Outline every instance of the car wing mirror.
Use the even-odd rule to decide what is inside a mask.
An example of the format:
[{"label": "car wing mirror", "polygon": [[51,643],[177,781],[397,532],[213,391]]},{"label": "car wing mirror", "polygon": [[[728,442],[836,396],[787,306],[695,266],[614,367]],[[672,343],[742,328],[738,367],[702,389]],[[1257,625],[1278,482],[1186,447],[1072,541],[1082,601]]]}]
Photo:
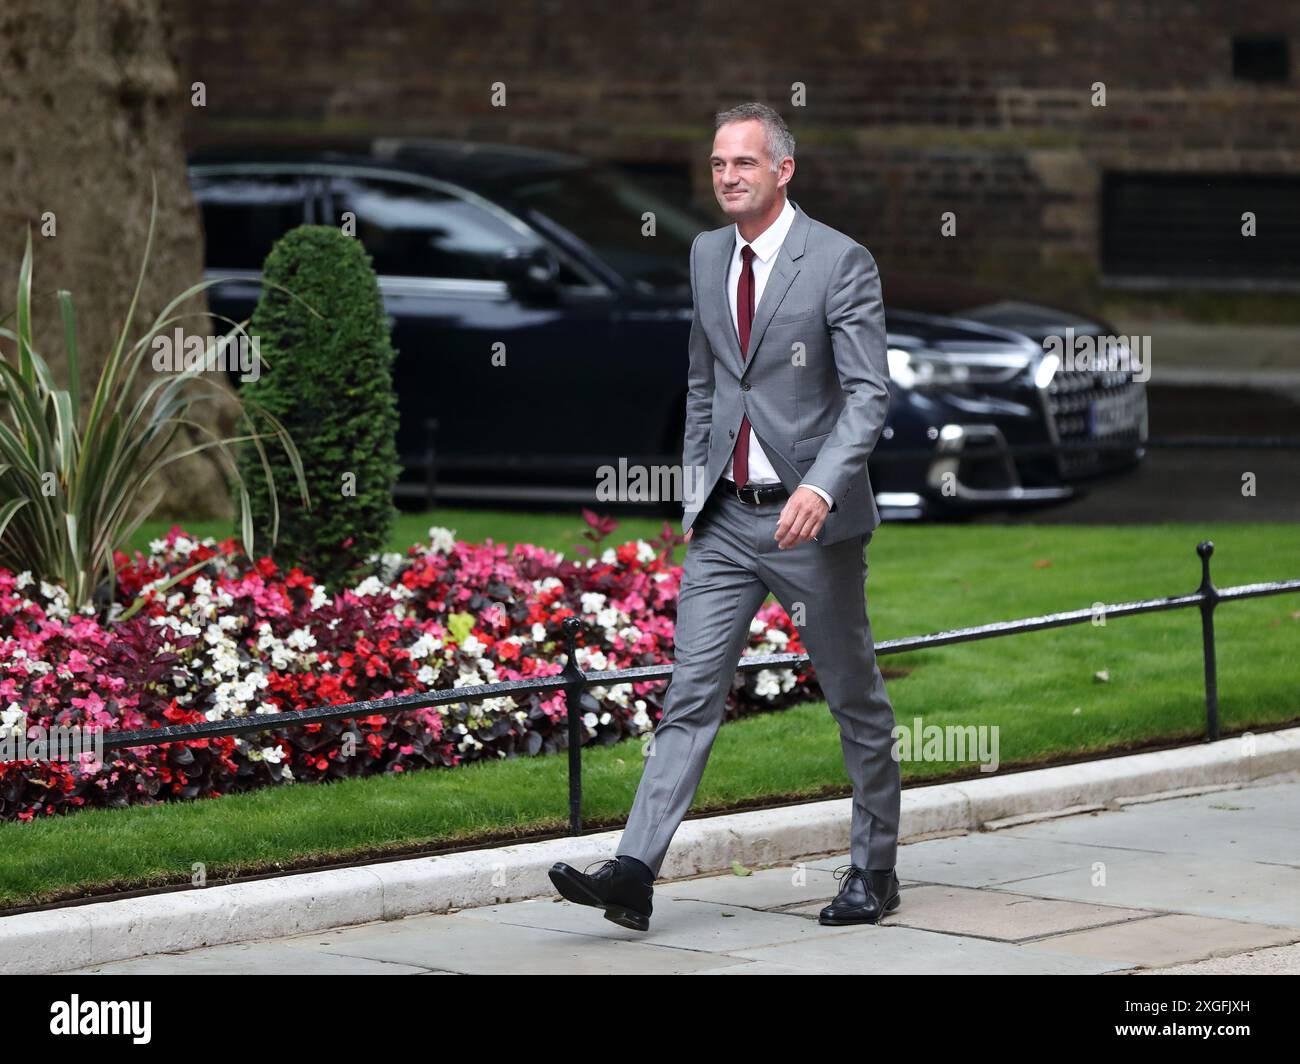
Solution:
[{"label": "car wing mirror", "polygon": [[553,294],[558,286],[559,262],[549,248],[540,245],[529,247],[516,247],[505,250],[497,260],[497,275],[516,294],[535,296]]}]

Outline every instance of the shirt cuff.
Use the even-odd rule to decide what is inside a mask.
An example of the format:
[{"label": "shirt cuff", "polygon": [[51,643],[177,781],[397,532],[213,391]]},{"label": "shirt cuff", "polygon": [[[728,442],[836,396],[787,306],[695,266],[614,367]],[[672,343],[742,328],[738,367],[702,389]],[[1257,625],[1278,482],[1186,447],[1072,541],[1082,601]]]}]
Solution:
[{"label": "shirt cuff", "polygon": [[820,496],[827,504],[828,508],[834,508],[834,503],[830,495],[822,489],[813,485],[804,482],[798,486],[807,488]]}]

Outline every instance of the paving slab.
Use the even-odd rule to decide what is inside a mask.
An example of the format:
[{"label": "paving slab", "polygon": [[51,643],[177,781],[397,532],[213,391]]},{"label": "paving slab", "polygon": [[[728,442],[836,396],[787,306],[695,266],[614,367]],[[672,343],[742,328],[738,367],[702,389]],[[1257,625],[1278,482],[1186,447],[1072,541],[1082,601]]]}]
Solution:
[{"label": "paving slab", "polygon": [[[1087,928],[1150,918],[1151,914],[1142,910],[1041,898],[993,890],[923,884],[903,890],[900,907],[886,918],[891,925],[1012,942]],[[811,905],[788,910],[793,913],[816,916],[820,906]]]},{"label": "paving slab", "polygon": [[1161,967],[1214,956],[1235,954],[1255,949],[1300,941],[1300,928],[1272,927],[1267,925],[1178,914],[1171,914],[1039,939],[1025,944],[1026,948],[1098,958],[1122,958],[1132,966]]},{"label": "paving slab", "polygon": [[[476,918],[481,909],[470,913],[406,918],[284,940],[285,946],[309,952],[323,952],[339,956],[398,963],[466,974],[674,974],[731,963],[729,958],[710,953],[664,947],[653,943],[581,934]],[[605,920],[597,910],[588,911],[617,932],[625,930]]]},{"label": "paving slab", "polygon": [[729,956],[757,960],[825,973],[850,974],[1100,974],[1129,967],[1122,959],[1103,959],[1028,949],[1018,945],[895,926],[834,927],[837,934],[763,947],[732,951]]},{"label": "paving slab", "polygon": [[823,905],[837,894],[840,883],[829,870],[802,862],[753,871],[749,875],[719,875],[693,878],[655,886],[655,898],[664,897],[723,903],[742,904],[749,908],[771,909],[818,901]]},{"label": "paving slab", "polygon": [[1226,957],[1219,957],[1172,967],[1150,970],[1139,970],[1131,973],[1137,975],[1300,975],[1300,943],[1291,945],[1255,950]]},{"label": "paving slab", "polygon": [[[1022,881],[1033,877],[1087,870],[1095,860],[1118,861],[1132,856],[1132,851],[1102,847],[1087,848],[1038,836],[1036,828],[1018,835],[1001,832],[978,832],[962,836],[929,840],[900,847],[897,867],[900,880],[958,886],[983,887]],[[809,869],[832,870],[848,862],[845,856],[810,861]]]},{"label": "paving slab", "polygon": [[803,976],[833,974],[833,973],[760,961],[750,961],[717,968],[699,970],[686,974],[697,975],[799,975]]},{"label": "paving slab", "polygon": [[145,957],[90,966],[62,974],[166,975],[178,974],[281,975],[399,975],[432,974],[427,968],[416,965],[375,960],[296,948],[280,942],[255,942],[219,946],[180,952],[155,954]]},{"label": "paving slab", "polygon": [[717,954],[770,944],[796,942],[835,934],[840,928],[825,927],[809,917],[746,908],[743,904],[728,904],[664,897],[661,902],[656,894],[649,930],[645,933],[624,928],[605,919],[601,910],[564,901],[542,900],[467,910],[460,916],[507,925],[547,929],[613,941],[630,941]]},{"label": "paving slab", "polygon": [[1002,887],[1015,892],[1088,902],[1267,924],[1300,927],[1300,870],[1289,866],[1191,856],[1156,854],[1134,854],[1115,860],[1103,860],[1088,873],[1075,870],[1003,883]]},{"label": "paving slab", "polygon": [[1009,828],[998,834],[1094,846],[1200,856],[1216,860],[1225,858],[1286,864],[1300,869],[1300,811],[1293,792],[1269,786],[1244,790],[1239,789],[1165,802],[1146,803],[1104,812]]}]

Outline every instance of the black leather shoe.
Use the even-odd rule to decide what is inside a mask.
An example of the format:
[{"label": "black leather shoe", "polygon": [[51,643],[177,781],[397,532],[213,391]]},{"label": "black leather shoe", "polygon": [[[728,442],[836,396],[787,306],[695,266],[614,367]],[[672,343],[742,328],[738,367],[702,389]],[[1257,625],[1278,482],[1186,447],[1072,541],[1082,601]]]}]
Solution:
[{"label": "black leather shoe", "polygon": [[632,930],[647,931],[652,909],[652,886],[644,881],[616,859],[605,860],[596,871],[589,875],[563,862],[557,862],[549,871],[549,877],[561,895],[574,903],[603,908],[606,919]]},{"label": "black leather shoe", "polygon": [[836,879],[844,879],[836,898],[820,911],[819,924],[835,926],[862,923],[879,923],[887,913],[897,909],[901,901],[898,882],[894,868],[887,871],[873,871],[849,864],[835,870]]}]

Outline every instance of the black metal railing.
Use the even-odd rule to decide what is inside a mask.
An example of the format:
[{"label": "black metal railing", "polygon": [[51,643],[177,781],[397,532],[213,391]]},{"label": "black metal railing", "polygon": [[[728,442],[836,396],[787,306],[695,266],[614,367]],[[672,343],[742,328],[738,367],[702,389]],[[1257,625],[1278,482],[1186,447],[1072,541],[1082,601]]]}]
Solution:
[{"label": "black metal railing", "polygon": [[[562,622],[567,645],[567,663],[561,673],[551,676],[432,691],[382,699],[255,716],[108,734],[103,737],[103,751],[279,730],[326,721],[436,707],[510,695],[561,690],[566,694],[568,733],[569,821],[571,834],[582,829],[581,727],[584,690],[592,685],[611,686],[672,678],[672,664],[586,672],[577,663],[577,638],[583,622],[572,616]],[[1209,573],[1213,542],[1201,541],[1196,548],[1202,564],[1201,584],[1192,594],[1111,604],[879,642],[874,647],[879,656],[1092,622],[1100,614],[1107,618],[1194,607],[1201,610],[1207,742],[1219,739],[1218,703],[1213,610],[1222,602],[1300,591],[1300,579],[1216,588]],[[811,661],[807,654],[787,653],[743,656],[736,667],[739,672],[800,666]]]}]

